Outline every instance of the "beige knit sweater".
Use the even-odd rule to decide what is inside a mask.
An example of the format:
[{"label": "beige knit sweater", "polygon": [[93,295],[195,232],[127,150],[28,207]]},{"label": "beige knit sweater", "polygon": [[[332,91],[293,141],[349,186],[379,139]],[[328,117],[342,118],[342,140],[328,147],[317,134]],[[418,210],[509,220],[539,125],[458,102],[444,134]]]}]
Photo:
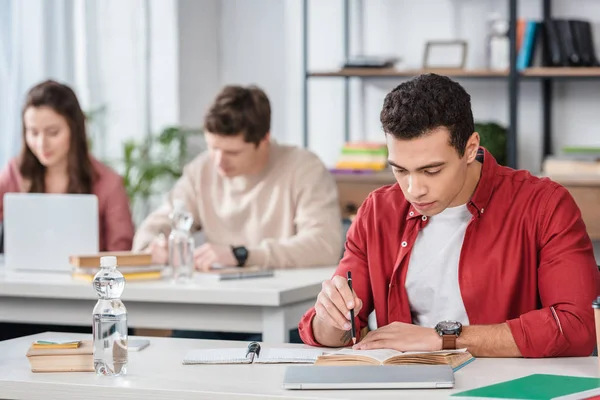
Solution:
[{"label": "beige knit sweater", "polygon": [[267,167],[257,175],[226,178],[219,175],[213,165],[207,152],[201,154],[185,167],[182,177],[178,180],[169,194],[166,203],[149,215],[139,228],[134,238],[133,251],[142,251],[161,232],[168,236],[170,229],[169,215],[174,199],[182,199],[194,218],[193,231],[201,230],[209,243],[225,245],[245,245],[249,251],[248,265],[258,265],[279,268],[287,268],[338,264],[342,249],[341,219],[336,186],[332,176],[316,155],[304,149],[272,143]]}]

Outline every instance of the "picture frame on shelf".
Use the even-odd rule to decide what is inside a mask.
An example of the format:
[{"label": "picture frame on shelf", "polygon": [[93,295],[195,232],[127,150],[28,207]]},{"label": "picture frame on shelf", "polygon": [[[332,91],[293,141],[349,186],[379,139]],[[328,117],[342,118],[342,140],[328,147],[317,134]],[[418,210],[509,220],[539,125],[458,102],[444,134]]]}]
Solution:
[{"label": "picture frame on shelf", "polygon": [[426,42],[423,61],[423,69],[464,69],[465,67],[468,48],[467,42],[463,40],[437,40]]}]

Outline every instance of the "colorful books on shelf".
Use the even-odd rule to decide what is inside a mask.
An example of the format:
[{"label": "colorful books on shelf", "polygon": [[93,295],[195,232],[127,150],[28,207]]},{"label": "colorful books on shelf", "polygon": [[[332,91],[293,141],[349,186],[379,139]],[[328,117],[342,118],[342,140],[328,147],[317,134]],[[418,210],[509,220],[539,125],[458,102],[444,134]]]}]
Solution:
[{"label": "colorful books on shelf", "polygon": [[595,51],[590,21],[552,18],[540,22],[535,20],[521,19],[517,20],[517,54],[516,67],[520,72],[532,66],[555,67],[598,67],[599,63]]},{"label": "colorful books on shelf", "polygon": [[335,168],[338,170],[357,170],[380,171],[386,168],[387,164],[387,147],[385,144],[369,142],[348,142],[342,147],[341,154],[336,163]]},{"label": "colorful books on shelf", "polygon": [[91,339],[86,341],[75,341],[66,343],[50,342],[44,346],[44,341],[40,341],[33,343],[26,353],[27,358],[30,364],[32,372],[94,372],[93,357],[93,347]]}]

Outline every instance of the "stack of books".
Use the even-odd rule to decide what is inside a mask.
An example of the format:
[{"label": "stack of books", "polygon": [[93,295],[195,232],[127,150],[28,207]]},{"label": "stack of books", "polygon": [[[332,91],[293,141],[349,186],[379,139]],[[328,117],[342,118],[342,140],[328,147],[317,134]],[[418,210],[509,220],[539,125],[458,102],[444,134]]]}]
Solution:
[{"label": "stack of books", "polygon": [[93,351],[93,345],[91,340],[87,341],[38,341],[33,343],[28,350],[26,355],[31,367],[31,372],[94,372]]},{"label": "stack of books", "polygon": [[579,177],[600,177],[600,148],[588,147],[564,147],[560,155],[548,157],[544,160],[543,170],[543,174],[550,177],[576,176]]},{"label": "stack of books", "polygon": [[73,267],[72,276],[75,279],[91,282],[96,274],[100,269],[100,258],[104,256],[113,256],[117,257],[117,268],[123,275],[127,281],[136,280],[152,280],[161,279],[163,275],[164,266],[160,265],[152,265],[152,258],[150,254],[143,253],[123,252],[101,252],[101,253],[90,255],[74,255],[70,257],[70,263]]},{"label": "stack of books", "polygon": [[516,63],[517,70],[522,71],[532,66],[555,67],[596,67],[600,65],[596,55],[595,50],[591,21],[581,20],[559,19],[553,18],[539,22],[534,20],[518,19],[517,24],[517,44],[518,53]]},{"label": "stack of books", "polygon": [[387,147],[385,144],[368,142],[350,142],[345,144],[341,151],[341,155],[337,162],[335,167],[337,170],[368,171],[380,171],[386,168],[387,164]]}]

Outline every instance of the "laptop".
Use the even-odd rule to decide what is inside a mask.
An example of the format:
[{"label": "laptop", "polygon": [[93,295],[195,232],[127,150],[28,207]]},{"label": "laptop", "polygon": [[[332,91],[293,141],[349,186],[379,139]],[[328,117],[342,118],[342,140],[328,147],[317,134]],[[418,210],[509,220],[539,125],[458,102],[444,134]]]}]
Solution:
[{"label": "laptop", "polygon": [[364,365],[360,366],[316,366],[291,366],[286,369],[283,385],[284,389],[308,390],[323,389],[420,389],[453,388],[454,384],[454,374],[452,368],[448,365],[417,365],[383,366]]},{"label": "laptop", "polygon": [[96,195],[80,194],[50,194],[8,193],[4,195],[4,261],[7,271],[71,272],[72,268],[69,263],[69,256],[75,254],[96,254],[99,250],[99,222],[98,201]]}]

